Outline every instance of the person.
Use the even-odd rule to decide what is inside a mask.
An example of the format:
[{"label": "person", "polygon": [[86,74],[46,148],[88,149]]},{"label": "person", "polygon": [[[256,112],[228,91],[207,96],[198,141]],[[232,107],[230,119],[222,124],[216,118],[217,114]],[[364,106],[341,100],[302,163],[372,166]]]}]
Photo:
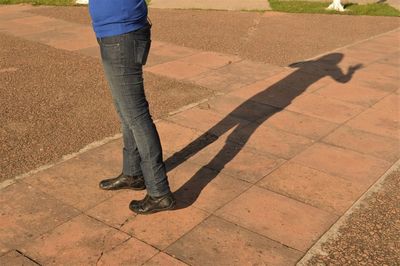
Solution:
[{"label": "person", "polygon": [[143,200],[133,200],[128,207],[137,214],[146,214],[173,209],[176,202],[170,190],[165,166],[162,155],[162,149],[159,136],[149,111],[149,106],[145,96],[143,78],[143,67],[146,63],[151,44],[151,23],[148,18],[148,9],[145,0],[91,0],[89,4],[89,12],[92,19],[92,24],[100,49],[104,72],[110,88],[115,108],[120,118],[123,138],[123,158],[122,173],[117,177],[103,180],[99,183],[99,187],[104,190],[114,190],[125,189],[142,190],[147,189],[147,193]]}]

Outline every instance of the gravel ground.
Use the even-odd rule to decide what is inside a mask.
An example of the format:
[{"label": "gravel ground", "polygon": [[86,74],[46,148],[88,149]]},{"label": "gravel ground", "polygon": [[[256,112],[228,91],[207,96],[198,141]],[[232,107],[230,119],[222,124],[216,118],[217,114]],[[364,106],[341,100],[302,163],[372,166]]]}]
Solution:
[{"label": "gravel ground", "polygon": [[350,215],[349,219],[344,226],[340,228],[338,238],[324,244],[323,248],[327,255],[318,255],[313,257],[308,264],[313,265],[374,265],[381,266],[385,265],[390,266],[400,265],[400,195],[399,191],[400,183],[400,169],[398,169],[388,176],[379,192],[372,194],[365,200],[360,208]]},{"label": "gravel ground", "polygon": [[[392,17],[357,16],[337,15],[305,14],[295,14],[271,12],[262,13],[256,12],[181,10],[150,9],[150,16],[153,23],[153,38],[160,41],[164,41],[198,49],[234,54],[255,61],[260,61],[280,65],[287,65],[293,62],[308,58],[357,41],[391,30],[400,26],[400,18]],[[84,24],[91,24],[86,7],[37,7],[29,12],[63,19]]]},{"label": "gravel ground", "polygon": [[[119,124],[103,74],[102,66],[97,59],[80,55],[72,52],[64,51],[18,38],[0,34],[0,159],[0,181],[10,178],[56,160],[67,154],[77,151],[89,143],[114,135],[119,132]],[[149,100],[153,116],[157,118],[184,105],[197,101],[211,95],[211,90],[146,74],[145,79],[146,90]]]}]

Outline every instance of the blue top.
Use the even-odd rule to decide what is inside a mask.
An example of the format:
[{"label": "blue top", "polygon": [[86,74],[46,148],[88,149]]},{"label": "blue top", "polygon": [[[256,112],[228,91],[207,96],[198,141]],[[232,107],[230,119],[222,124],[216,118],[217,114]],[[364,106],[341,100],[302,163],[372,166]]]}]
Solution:
[{"label": "blue top", "polygon": [[145,0],[89,0],[89,10],[92,20],[93,28],[98,38],[118,35],[130,32],[138,29],[146,25],[147,19],[147,5]]}]

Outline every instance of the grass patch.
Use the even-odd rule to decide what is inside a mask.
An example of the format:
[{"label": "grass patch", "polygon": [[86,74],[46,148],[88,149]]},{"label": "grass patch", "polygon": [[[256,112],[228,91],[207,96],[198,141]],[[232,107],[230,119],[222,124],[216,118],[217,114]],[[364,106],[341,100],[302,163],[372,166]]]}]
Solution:
[{"label": "grass patch", "polygon": [[0,0],[0,4],[20,4],[25,3],[35,5],[47,5],[64,6],[68,6],[75,5],[75,1],[73,0]]},{"label": "grass patch", "polygon": [[289,1],[269,0],[272,10],[276,11],[294,13],[313,13],[332,14],[355,15],[385,16],[400,16],[400,11],[399,11],[385,3],[375,3],[371,4],[361,5],[350,3],[344,5],[346,10],[345,12],[339,12],[330,10],[326,10],[330,3],[326,2],[318,2],[296,1]]}]

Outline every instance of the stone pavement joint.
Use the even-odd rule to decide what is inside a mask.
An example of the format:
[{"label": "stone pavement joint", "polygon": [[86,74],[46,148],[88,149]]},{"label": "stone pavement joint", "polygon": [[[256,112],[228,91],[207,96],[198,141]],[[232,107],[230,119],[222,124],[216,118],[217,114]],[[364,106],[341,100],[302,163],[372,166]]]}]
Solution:
[{"label": "stone pavement joint", "polygon": [[[245,264],[294,265],[323,237],[326,232],[346,215],[368,189],[382,180],[381,176],[399,159],[399,65],[400,47],[391,45],[398,40],[399,29],[304,61],[289,68],[285,68],[243,60],[234,55],[202,51],[155,41],[153,47],[154,55],[145,71],[200,84],[217,92],[213,98],[184,109],[156,122],[164,149],[170,184],[178,202],[176,210],[145,216],[136,216],[128,210],[129,199],[143,197],[145,192],[103,192],[96,187],[99,181],[120,172],[122,139],[117,138],[41,171],[19,178],[0,192],[0,228],[0,262],[24,259],[14,252],[19,249],[28,257],[40,263],[108,264],[112,263],[145,264],[164,262],[193,265],[222,264]],[[11,21],[1,31],[56,46],[60,48],[92,54],[89,30],[80,37],[73,34],[73,23],[51,20],[61,34],[53,38],[49,31],[49,20],[39,16],[27,17],[33,34],[18,29],[24,22],[12,6],[5,21]]]}]

